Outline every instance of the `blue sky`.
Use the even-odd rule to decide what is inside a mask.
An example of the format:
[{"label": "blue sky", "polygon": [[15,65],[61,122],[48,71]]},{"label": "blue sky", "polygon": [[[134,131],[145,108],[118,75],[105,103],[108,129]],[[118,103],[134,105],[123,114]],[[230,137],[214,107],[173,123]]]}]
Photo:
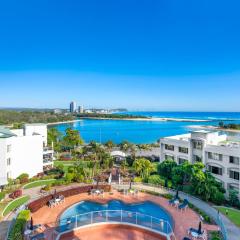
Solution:
[{"label": "blue sky", "polygon": [[88,107],[126,107],[132,109],[199,111],[240,111],[239,105],[240,73],[240,20],[239,13],[240,1],[206,0],[197,1],[187,0],[126,0],[116,1],[112,0],[92,1],[69,0],[13,1],[9,0],[0,2],[0,107],[68,107],[69,100],[74,100]]}]

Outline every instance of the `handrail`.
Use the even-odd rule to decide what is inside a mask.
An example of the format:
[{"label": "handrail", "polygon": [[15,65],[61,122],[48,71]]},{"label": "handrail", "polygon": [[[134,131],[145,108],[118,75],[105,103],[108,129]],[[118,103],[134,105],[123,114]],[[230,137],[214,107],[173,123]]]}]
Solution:
[{"label": "handrail", "polygon": [[[189,199],[190,198],[203,202],[205,204],[209,205],[214,212],[211,216],[219,226],[221,230],[222,235],[224,240],[228,240],[228,234],[226,228],[226,227],[223,222],[222,219],[221,215],[219,214],[217,210],[210,206],[210,205],[199,198],[195,196],[193,196],[187,193],[180,191],[179,190],[179,194],[183,194],[186,198],[188,198],[189,202],[191,202]],[[173,194],[176,193],[176,189],[171,188],[167,188],[161,185],[158,185],[146,183],[132,183],[133,188],[134,186],[141,190],[144,190],[145,192],[144,186],[148,187],[152,187],[153,192],[160,193],[154,190],[158,189],[162,189],[169,193]],[[124,187],[124,188],[128,186],[129,188],[129,183],[123,183],[119,184],[111,184],[111,186],[120,189],[118,188]],[[206,211],[206,209],[201,209],[202,211]],[[209,212],[206,212],[206,214],[209,214]]]},{"label": "handrail", "polygon": [[69,231],[71,231],[80,227],[83,227],[88,225],[104,223],[112,223],[110,222],[119,223],[123,223],[131,225],[134,225],[148,229],[148,230],[156,232],[165,236],[170,239],[171,235],[175,240],[175,236],[172,228],[169,222],[163,219],[157,218],[150,215],[137,212],[128,211],[122,210],[102,210],[100,211],[94,211],[76,215],[69,217],[71,218],[60,219],[57,226],[56,230],[59,236]]}]

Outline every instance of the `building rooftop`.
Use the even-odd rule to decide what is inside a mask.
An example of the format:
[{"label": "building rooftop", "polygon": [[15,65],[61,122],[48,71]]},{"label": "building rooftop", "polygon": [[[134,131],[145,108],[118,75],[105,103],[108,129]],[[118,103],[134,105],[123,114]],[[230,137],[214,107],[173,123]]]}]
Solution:
[{"label": "building rooftop", "polygon": [[10,131],[10,129],[4,127],[0,127],[0,138],[6,138],[16,136],[16,134],[14,134],[14,133]]},{"label": "building rooftop", "polygon": [[191,132],[194,133],[202,133],[206,134],[215,132],[216,131],[203,130],[199,130]]},{"label": "building rooftop", "polygon": [[228,140],[219,142],[218,145],[219,146],[227,147],[236,148],[240,148],[240,139],[238,140],[233,140],[235,141]]},{"label": "building rooftop", "polygon": [[25,126],[45,126],[48,124],[42,123],[29,123],[25,124]]},{"label": "building rooftop", "polygon": [[174,135],[176,136],[164,137],[167,139],[172,139],[177,140],[188,141],[191,136],[191,135],[189,132],[188,134]]}]

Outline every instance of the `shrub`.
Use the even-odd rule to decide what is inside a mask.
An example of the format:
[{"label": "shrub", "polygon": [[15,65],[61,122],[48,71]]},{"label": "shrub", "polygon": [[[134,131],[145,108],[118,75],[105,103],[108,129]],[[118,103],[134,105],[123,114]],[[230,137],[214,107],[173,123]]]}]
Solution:
[{"label": "shrub", "polygon": [[71,167],[68,167],[68,173],[74,173],[75,168],[73,166],[69,166]]},{"label": "shrub", "polygon": [[59,179],[57,180],[51,184],[53,185],[51,186],[61,186],[67,184],[65,180],[63,179]]},{"label": "shrub", "polygon": [[159,185],[164,186],[164,181],[165,183],[164,179],[163,179],[158,175],[151,175],[150,177],[149,175],[148,182],[148,183],[156,185]]},{"label": "shrub", "polygon": [[72,173],[67,173],[65,177],[66,182],[68,182],[68,183],[72,182],[73,178],[74,178],[74,174]]},{"label": "shrub", "polygon": [[229,193],[229,204],[234,207],[240,207],[240,202],[238,196],[238,192],[235,190],[230,190]]},{"label": "shrub", "polygon": [[223,193],[218,191],[218,192],[215,193],[210,200],[215,204],[218,205],[222,205],[224,203],[225,199],[224,194]]},{"label": "shrub", "polygon": [[222,240],[223,239],[221,233],[216,231],[214,231],[210,233],[210,240]]},{"label": "shrub", "polygon": [[41,189],[45,191],[50,191],[52,186],[52,184],[47,184]]},{"label": "shrub", "polygon": [[135,183],[139,183],[143,182],[143,179],[140,177],[135,177],[134,180]]},{"label": "shrub", "polygon": [[8,240],[23,240],[23,231],[27,222],[30,218],[30,211],[28,210],[22,210],[18,215],[16,219],[16,221],[11,230],[9,235]]},{"label": "shrub", "polygon": [[74,175],[74,181],[80,183],[84,181],[84,176],[81,174],[78,173]]},{"label": "shrub", "polygon": [[213,223],[213,221],[206,213],[202,211],[198,208],[192,204],[190,203],[189,202],[189,207],[198,213],[202,216],[205,222],[209,223]]},{"label": "shrub", "polygon": [[22,190],[18,189],[20,190],[17,190],[10,194],[9,197],[13,199],[17,198],[22,196]]},{"label": "shrub", "polygon": [[29,180],[29,175],[26,173],[24,173],[22,174],[16,178],[19,179],[21,184],[23,183],[27,183]]},{"label": "shrub", "polygon": [[167,199],[172,199],[173,197],[173,195],[168,193],[164,194],[161,194],[161,196]]}]

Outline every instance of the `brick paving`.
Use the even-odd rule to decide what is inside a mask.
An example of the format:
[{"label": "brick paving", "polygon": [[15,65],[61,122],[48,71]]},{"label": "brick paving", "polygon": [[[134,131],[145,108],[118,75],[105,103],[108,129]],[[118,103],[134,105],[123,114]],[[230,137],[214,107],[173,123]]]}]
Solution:
[{"label": "brick paving", "polygon": [[[186,209],[188,210],[182,212],[173,207],[168,204],[168,200],[164,198],[144,193],[140,193],[136,196],[124,195],[114,190],[114,194],[112,195],[105,193],[104,197],[98,196],[93,197],[87,194],[81,194],[73,196],[66,198],[66,200],[63,204],[51,209],[46,206],[42,208],[32,215],[34,220],[34,224],[42,224],[47,225],[51,227],[55,226],[56,221],[63,211],[67,209],[70,206],[78,202],[85,200],[93,200],[100,203],[105,203],[111,200],[115,199],[123,201],[126,203],[134,203],[144,201],[151,201],[161,206],[170,213],[174,220],[174,233],[177,240],[181,240],[185,236],[187,235],[187,230],[191,227],[197,228],[199,223],[200,219],[199,215],[191,209]],[[218,226],[214,225],[203,224],[203,229],[208,231],[209,230],[218,230]],[[91,235],[92,233],[95,231],[91,231]]]}]

